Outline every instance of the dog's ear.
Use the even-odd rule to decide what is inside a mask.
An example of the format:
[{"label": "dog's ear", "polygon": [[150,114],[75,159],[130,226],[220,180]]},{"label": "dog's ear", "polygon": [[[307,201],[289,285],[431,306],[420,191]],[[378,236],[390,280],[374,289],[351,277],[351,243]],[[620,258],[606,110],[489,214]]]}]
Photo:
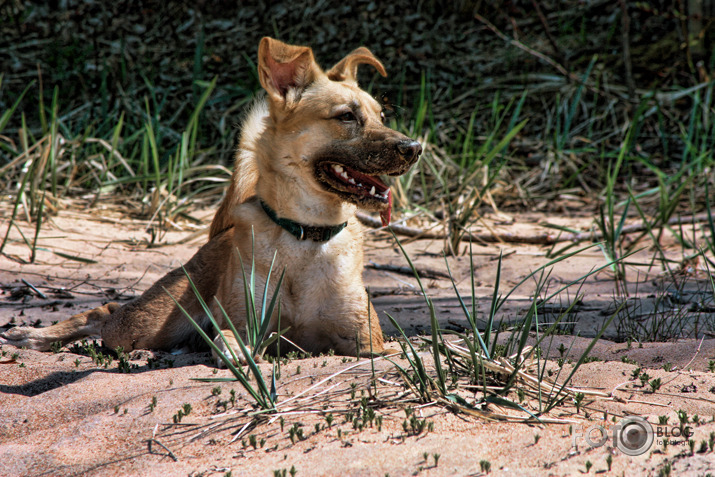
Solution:
[{"label": "dog's ear", "polygon": [[271,99],[276,101],[293,102],[300,98],[300,94],[314,81],[320,69],[315,62],[311,48],[307,47],[290,45],[268,37],[264,37],[259,44],[258,57],[258,70],[259,80]]},{"label": "dog's ear", "polygon": [[359,47],[350,53],[327,72],[327,76],[334,81],[357,81],[357,69],[360,64],[369,64],[376,68],[383,77],[387,76],[386,70],[380,61],[365,47]]}]

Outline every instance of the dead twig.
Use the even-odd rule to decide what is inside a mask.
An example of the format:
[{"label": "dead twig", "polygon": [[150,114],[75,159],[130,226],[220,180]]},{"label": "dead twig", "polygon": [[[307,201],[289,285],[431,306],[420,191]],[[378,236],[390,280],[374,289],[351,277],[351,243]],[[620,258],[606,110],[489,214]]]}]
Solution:
[{"label": "dead twig", "polygon": [[[577,232],[548,232],[526,235],[510,232],[499,232],[495,231],[490,233],[476,233],[466,234],[462,237],[462,241],[467,241],[487,243],[518,243],[542,245],[551,245],[563,242],[570,242],[577,243],[589,240],[596,241],[603,239],[603,234],[599,231]],[[708,218],[708,213],[695,214],[697,215],[670,218],[665,224],[654,226],[641,222],[623,227],[621,234],[631,234],[672,225],[707,222]],[[429,239],[446,239],[447,235],[443,232],[429,232],[421,229],[400,225],[390,225],[391,230],[400,235]],[[382,228],[381,221],[366,214],[358,212],[357,217],[362,224],[375,228]]]},{"label": "dead twig", "polygon": [[148,440],[148,450],[150,454],[154,454],[153,450],[152,449],[152,443],[155,443],[167,451],[167,455],[171,458],[177,463],[178,459],[171,450],[155,438],[153,438]]},{"label": "dead twig", "polygon": [[[366,264],[366,268],[371,268],[371,269],[388,271],[405,275],[412,276],[414,275],[412,268],[408,267],[388,264],[379,264],[371,261]],[[417,273],[422,277],[434,279],[443,278],[447,279],[451,277],[445,272],[433,269],[421,267],[416,267]]]},{"label": "dead twig", "polygon": [[153,430],[152,438],[147,440],[148,450],[149,454],[154,454],[152,447],[152,443],[155,443],[167,451],[169,457],[173,459],[176,462],[178,462],[178,459],[174,453],[170,449],[155,438],[158,427],[158,423]]},{"label": "dead twig", "polygon": [[630,49],[630,19],[625,0],[619,0],[622,16],[621,26],[622,28],[622,38],[623,58],[625,70],[625,76],[629,98],[633,98],[635,94],[635,84],[632,72],[632,65]]},{"label": "dead twig", "polygon": [[33,285],[29,282],[23,278],[20,280],[27,286],[33,290],[39,297],[43,299],[47,299],[47,296],[39,290]]},{"label": "dead twig", "polygon": [[539,5],[540,2],[536,0],[532,0],[531,2],[538,16],[554,52],[562,63],[566,64],[566,60],[565,56],[559,47],[557,42],[552,33],[549,27],[548,22]]}]

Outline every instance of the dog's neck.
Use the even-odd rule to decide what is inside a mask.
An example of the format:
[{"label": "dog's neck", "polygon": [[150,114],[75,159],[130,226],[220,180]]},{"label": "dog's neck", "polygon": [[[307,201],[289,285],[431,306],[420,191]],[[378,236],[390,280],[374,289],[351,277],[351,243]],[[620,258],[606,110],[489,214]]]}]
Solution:
[{"label": "dog's neck", "polygon": [[347,226],[347,222],[331,226],[312,226],[294,221],[289,219],[279,217],[276,212],[272,209],[262,200],[258,199],[259,203],[266,214],[273,222],[295,237],[298,241],[311,240],[315,242],[326,242],[330,240],[342,231]]},{"label": "dog's neck", "polygon": [[355,216],[356,206],[339,199],[331,197],[327,199],[319,196],[309,194],[292,184],[283,184],[279,189],[257,186],[257,197],[274,211],[278,217],[288,219],[298,223],[310,226],[335,226],[347,222],[350,218]]}]

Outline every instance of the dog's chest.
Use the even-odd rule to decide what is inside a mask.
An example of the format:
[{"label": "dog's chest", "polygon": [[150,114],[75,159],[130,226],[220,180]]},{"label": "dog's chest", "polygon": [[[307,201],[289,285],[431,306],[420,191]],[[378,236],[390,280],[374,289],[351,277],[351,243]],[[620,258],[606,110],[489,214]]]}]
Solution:
[{"label": "dog's chest", "polygon": [[292,255],[286,264],[285,290],[281,292],[281,301],[293,317],[298,318],[319,317],[328,309],[338,312],[346,308],[352,308],[355,294],[361,295],[363,287],[362,276],[362,253],[352,246],[337,243],[333,244],[328,243],[314,248],[308,253]]}]

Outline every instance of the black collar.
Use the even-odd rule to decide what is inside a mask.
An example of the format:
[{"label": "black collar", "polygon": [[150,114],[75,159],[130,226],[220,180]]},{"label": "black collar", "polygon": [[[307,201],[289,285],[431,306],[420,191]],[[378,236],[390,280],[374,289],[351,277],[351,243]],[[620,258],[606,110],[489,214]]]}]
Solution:
[{"label": "black collar", "polygon": [[269,207],[269,206],[259,199],[261,206],[269,218],[299,240],[305,240],[310,239],[316,242],[327,242],[343,230],[347,226],[347,222],[332,226],[312,226],[304,225],[289,219],[283,218],[279,218],[274,210]]}]

